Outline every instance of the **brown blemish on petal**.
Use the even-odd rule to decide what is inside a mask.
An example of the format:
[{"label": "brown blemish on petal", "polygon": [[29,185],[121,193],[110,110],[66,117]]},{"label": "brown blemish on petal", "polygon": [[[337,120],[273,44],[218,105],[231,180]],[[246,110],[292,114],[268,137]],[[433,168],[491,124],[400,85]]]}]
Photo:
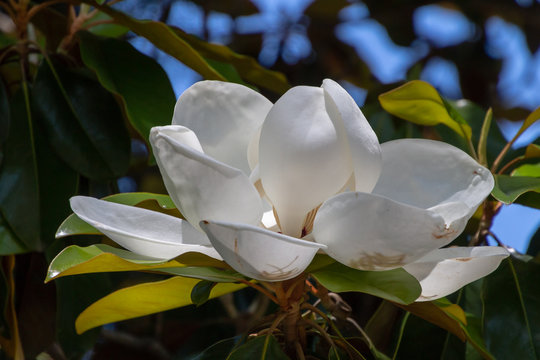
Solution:
[{"label": "brown blemish on petal", "polygon": [[473,259],[470,257],[467,258],[457,258],[455,259],[456,261],[467,262]]},{"label": "brown blemish on petal", "polygon": [[404,254],[395,255],[391,256],[387,256],[377,252],[370,254],[364,252],[356,259],[350,261],[347,265],[354,268],[365,270],[379,270],[392,267],[392,268],[396,268],[405,265],[404,258],[405,260],[406,255]]},{"label": "brown blemish on petal", "polygon": [[234,241],[234,250],[235,254],[238,254],[238,238],[235,238]]},{"label": "brown blemish on petal", "polygon": [[433,238],[437,239],[441,239],[445,238],[450,237],[454,234],[455,234],[456,230],[452,228],[445,228],[444,230],[438,233],[437,232],[433,232],[432,234]]}]

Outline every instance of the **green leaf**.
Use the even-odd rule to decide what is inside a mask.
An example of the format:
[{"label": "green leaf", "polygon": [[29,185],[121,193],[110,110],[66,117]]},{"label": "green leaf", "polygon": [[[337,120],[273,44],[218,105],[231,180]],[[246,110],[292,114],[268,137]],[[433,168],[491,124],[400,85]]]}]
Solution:
[{"label": "green leaf", "polygon": [[26,247],[25,247],[11,230],[1,214],[0,215],[0,256],[3,256],[11,254],[16,254],[23,253],[28,251]]},{"label": "green leaf", "polygon": [[492,119],[493,117],[491,108],[489,108],[485,115],[480,134],[478,144],[477,152],[479,161],[482,165],[487,166],[488,163],[487,158],[487,147],[489,131],[491,127]]},{"label": "green leaf", "polygon": [[491,353],[498,359],[518,359],[523,360],[540,358],[540,305],[540,286],[538,286],[538,278],[540,274],[540,264],[530,261],[526,263],[509,257],[501,265],[497,271],[485,279],[482,295],[484,306],[483,320],[486,344]]},{"label": "green leaf", "polygon": [[439,299],[438,301],[430,302],[419,302],[407,305],[395,304],[398,306],[423,319],[436,325],[441,328],[446,330],[456,336],[462,341],[469,341],[473,347],[487,359],[493,359],[493,357],[486,349],[481,334],[480,320],[470,314],[466,314],[460,306],[451,303],[445,299]]},{"label": "green leaf", "polygon": [[[121,289],[110,294],[94,303],[84,310],[78,317],[75,324],[78,333],[80,334],[88,330],[101,325],[164,311],[192,304],[190,295],[193,288],[199,281],[199,280],[176,276],[162,281],[141,284]],[[237,284],[222,283],[215,286],[211,291],[210,298],[214,298],[222,295],[242,289],[247,285]]]},{"label": "green leaf", "polygon": [[[121,193],[108,196],[102,199],[109,201],[126,205],[135,206],[135,205],[152,210],[163,212],[169,215],[181,217],[174,204],[168,195],[148,193],[144,192],[139,192],[135,193]],[[60,225],[56,232],[56,237],[62,237],[74,235],[80,235],[84,234],[89,235],[100,235],[101,232],[82,220],[75,214],[71,214]]]},{"label": "green leaf", "polygon": [[[112,18],[103,12],[99,12],[86,22],[83,26],[85,28],[90,32],[96,35],[117,38],[122,36],[128,33],[129,29],[123,26],[117,24],[111,23],[102,23],[98,25],[94,25],[95,23],[107,21],[112,21]],[[104,3],[101,0],[100,3]]]},{"label": "green leaf", "polygon": [[100,5],[93,1],[82,1],[95,7],[111,17],[119,24],[128,28],[135,33],[146,38],[157,47],[177,59],[203,76],[205,79],[226,81],[226,79],[220,74],[195,50],[185,41],[177,35],[165,24],[161,22],[145,20],[137,20],[119,11],[105,5]]},{"label": "green leaf", "polygon": [[211,281],[203,280],[195,285],[192,290],[190,296],[192,303],[198,306],[202,305],[204,303],[209,299],[211,291],[216,285],[217,283]]},{"label": "green leaf", "polygon": [[125,174],[129,165],[130,147],[130,139],[124,126],[122,114],[113,96],[109,93],[95,80],[87,69],[69,69],[58,61],[51,62],[43,61],[36,77],[34,89],[36,95],[33,100],[44,126],[46,135],[58,155],[74,169],[90,179],[100,180],[116,178]]},{"label": "green leaf", "polygon": [[225,339],[218,342],[212,345],[196,356],[191,360],[208,360],[225,359],[229,354],[238,342],[238,337],[232,337],[234,338]]},{"label": "green leaf", "polygon": [[540,192],[540,178],[520,176],[499,175],[495,175],[495,186],[491,194],[498,200],[506,204],[510,204],[516,201],[517,198],[529,191]]},{"label": "green leaf", "polygon": [[[278,94],[283,94],[291,87],[284,74],[264,68],[256,59],[248,56],[236,53],[226,46],[207,42],[193,35],[187,33],[180,29],[175,27],[171,27],[177,36],[181,38],[208,60],[214,60],[224,64],[228,64],[232,65],[243,80],[256,86],[270,90]],[[228,73],[217,67],[218,70],[228,78]],[[209,61],[212,65],[216,64]]]},{"label": "green leaf", "polygon": [[379,95],[379,100],[382,106],[387,112],[416,124],[432,126],[441,123],[447,126],[466,139],[470,139],[472,135],[472,131],[470,127],[460,115],[445,103],[434,87],[426,82],[418,80],[413,80],[391,91]]},{"label": "green leaf", "polygon": [[520,166],[512,171],[512,176],[525,177],[540,177],[540,163],[536,163],[538,164],[525,164]]},{"label": "green leaf", "polygon": [[529,144],[526,148],[525,155],[524,153],[525,158],[540,158],[540,146],[536,144]]},{"label": "green leaf", "polygon": [[81,56],[85,64],[96,73],[100,82],[106,89],[120,97],[124,106],[127,118],[140,135],[148,142],[150,129],[155,126],[169,125],[172,119],[173,111],[176,100],[171,84],[165,72],[155,60],[137,51],[131,44],[122,40],[97,36],[87,32],[79,32]]},{"label": "green leaf", "polygon": [[540,107],[539,107],[530,113],[524,121],[524,122],[516,134],[513,139],[516,139],[533,124],[538,120],[540,119]]},{"label": "green leaf", "polygon": [[403,269],[397,269],[385,271],[363,271],[354,269],[339,263],[335,263],[315,271],[312,274],[321,284],[330,290],[336,292],[356,291],[366,293],[399,303],[404,304],[408,304],[413,302],[417,299],[421,292],[421,287],[417,280]]},{"label": "green leaf", "polygon": [[266,336],[260,336],[248,341],[244,344],[234,349],[226,359],[227,360],[287,360],[289,359],[282,350],[276,339],[271,334]]},{"label": "green leaf", "polygon": [[4,158],[0,174],[0,209],[10,228],[29,250],[41,250],[40,233],[40,209],[39,190],[38,169],[35,146],[32,114],[30,109],[29,96],[25,83],[22,90],[16,93],[11,103],[11,121],[9,134],[5,144]]},{"label": "green leaf", "polygon": [[74,245],[68,246],[57,255],[50,263],[45,281],[47,282],[60,277],[71,275],[90,273],[126,271],[148,271],[164,267],[168,268],[184,266],[175,260],[165,261],[136,254],[132,252],[103,244],[97,244],[86,247],[81,247]]}]

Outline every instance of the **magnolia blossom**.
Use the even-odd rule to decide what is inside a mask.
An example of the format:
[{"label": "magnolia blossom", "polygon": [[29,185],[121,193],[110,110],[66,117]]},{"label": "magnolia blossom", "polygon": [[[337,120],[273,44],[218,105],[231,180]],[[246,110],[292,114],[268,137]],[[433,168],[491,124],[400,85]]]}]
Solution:
[{"label": "magnolia blossom", "polygon": [[202,81],[187,89],[176,104],[172,125],[152,128],[150,141],[166,187],[173,201],[186,220],[143,209],[80,196],[71,199],[72,210],[81,218],[124,247],[136,253],[161,259],[170,259],[188,252],[197,252],[226,262],[237,271],[250,278],[266,281],[279,281],[296,277],[304,271],[319,250],[345,265],[362,270],[384,270],[402,267],[420,281],[423,290],[419,301],[440,298],[493,271],[508,254],[504,249],[495,247],[438,249],[448,244],[460,234],[478,206],[490,192],[494,183],[491,173],[462,151],[446,143],[422,139],[402,139],[380,144],[368,122],[349,94],[333,80],[325,80],[321,87],[293,87],[274,104],[258,93],[243,85],[214,81]]}]

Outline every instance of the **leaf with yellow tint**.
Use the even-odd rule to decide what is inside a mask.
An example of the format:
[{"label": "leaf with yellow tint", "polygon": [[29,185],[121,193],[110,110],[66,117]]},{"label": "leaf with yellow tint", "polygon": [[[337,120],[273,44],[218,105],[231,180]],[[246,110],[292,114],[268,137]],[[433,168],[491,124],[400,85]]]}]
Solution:
[{"label": "leaf with yellow tint", "polygon": [[[192,304],[191,297],[191,292],[193,288],[200,280],[177,276],[166,280],[136,285],[118,290],[92,304],[79,315],[75,324],[77,333],[81,334],[88,330],[101,325],[147,315],[172,309]],[[219,283],[211,290],[210,299],[245,288],[245,284]]]},{"label": "leaf with yellow tint", "polygon": [[433,126],[441,123],[449,127],[459,135],[469,140],[472,135],[472,131],[470,127],[460,115],[447,103],[443,100],[435,88],[426,82],[418,80],[414,80],[388,92],[379,95],[379,100],[383,108],[391,114],[416,124],[423,125]]},{"label": "leaf with yellow tint", "polygon": [[[229,268],[225,263],[197,253],[186,253],[170,261],[165,261],[136,254],[126,250],[115,248],[111,246],[103,244],[97,244],[86,247],[81,247],[73,245],[66,248],[55,257],[50,264],[45,282],[64,276],[89,273],[129,271],[157,271],[162,268],[166,269],[190,266],[214,266],[220,268]],[[170,273],[171,271],[164,270],[163,272]],[[175,274],[179,274],[178,270]]]}]

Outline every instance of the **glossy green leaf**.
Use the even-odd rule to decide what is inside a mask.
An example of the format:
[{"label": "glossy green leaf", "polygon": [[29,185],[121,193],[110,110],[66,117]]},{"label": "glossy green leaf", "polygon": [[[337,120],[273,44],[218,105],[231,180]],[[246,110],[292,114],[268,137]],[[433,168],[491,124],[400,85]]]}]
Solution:
[{"label": "glossy green leaf", "polygon": [[9,135],[4,145],[4,157],[0,173],[0,209],[4,218],[13,232],[29,250],[41,250],[40,233],[40,207],[38,169],[34,138],[34,125],[29,100],[29,95],[25,86],[13,98],[11,104],[11,121]]},{"label": "glossy green leaf", "polygon": [[[104,23],[107,21],[112,21],[112,18],[103,12],[99,12],[83,25],[90,32],[96,35],[117,38],[122,36],[129,32],[129,29],[123,26],[113,23]],[[100,23],[97,25],[93,24]]]},{"label": "glossy green leaf", "polygon": [[335,263],[313,272],[312,275],[324,286],[330,290],[336,292],[356,291],[366,293],[399,303],[404,304],[408,304],[414,302],[419,296],[421,292],[421,287],[417,280],[411,275],[401,268],[387,271],[363,271],[354,269],[339,263]]},{"label": "glossy green leaf", "polygon": [[69,204],[69,199],[77,193],[78,187],[79,175],[63,161],[62,161],[49,144],[46,136],[41,132],[36,132],[35,139],[39,180],[40,214],[40,230],[41,240],[44,250],[55,241],[55,235],[58,224],[70,214],[71,210]]},{"label": "glossy green leaf", "polygon": [[36,95],[33,100],[42,121],[46,135],[58,155],[74,169],[90,179],[102,180],[116,178],[126,173],[129,164],[130,148],[130,140],[124,125],[122,114],[113,96],[100,86],[87,69],[71,69],[57,61],[51,62],[43,61],[36,77],[34,88]]},{"label": "glossy green leaf", "polygon": [[126,250],[115,248],[111,246],[103,244],[96,244],[86,247],[81,247],[74,245],[68,246],[57,255],[50,263],[45,281],[47,282],[60,277],[71,275],[90,273],[126,271],[148,271],[163,267],[170,268],[184,266],[175,260],[165,261],[136,254]]},{"label": "glossy green leaf", "polygon": [[521,176],[495,175],[495,186],[492,192],[493,197],[502,202],[508,204],[515,202],[517,198],[529,191],[540,192],[540,178]]},{"label": "glossy green leaf", "polygon": [[478,144],[477,152],[479,161],[482,165],[487,166],[488,162],[487,161],[487,145],[488,141],[489,131],[491,127],[492,119],[493,117],[491,108],[489,108],[485,115],[480,134]]},{"label": "glossy green leaf", "polygon": [[540,177],[540,163],[536,163],[538,164],[525,164],[518,167],[512,171],[512,176],[525,177]]},{"label": "glossy green leaf", "polygon": [[524,122],[514,137],[515,140],[533,124],[538,120],[540,119],[540,107],[539,107],[534,110],[534,111],[530,113],[524,121]]},{"label": "glossy green leaf", "polygon": [[88,67],[95,71],[101,84],[111,92],[119,96],[122,100],[128,120],[143,138],[148,141],[150,129],[155,126],[170,125],[176,100],[171,84],[165,72],[155,60],[139,52],[127,41],[111,38],[100,37],[86,32],[79,32],[81,56],[84,62]]},{"label": "glossy green leaf", "polygon": [[387,112],[416,124],[432,126],[441,123],[449,127],[461,136],[470,140],[472,133],[470,126],[466,124],[461,115],[458,116],[454,113],[450,114],[443,100],[438,93],[435,88],[426,82],[418,80],[413,80],[391,91],[379,95],[379,100],[382,106]]},{"label": "glossy green leaf", "polygon": [[9,227],[9,226],[3,218],[3,217],[0,213],[0,256],[3,256],[11,254],[16,254],[23,253],[28,251],[24,244],[20,241]]},{"label": "glossy green leaf", "polygon": [[190,297],[193,304],[199,306],[208,301],[212,290],[215,287],[216,283],[211,281],[203,280],[195,285],[192,290]]},{"label": "glossy green leaf", "polygon": [[[164,311],[192,304],[190,295],[193,288],[199,281],[199,280],[176,276],[162,281],[141,284],[121,289],[114,292],[92,304],[81,313],[78,317],[75,324],[78,334],[82,333],[88,330],[101,325]],[[210,298],[214,298],[222,295],[242,289],[247,285],[237,284],[222,283],[215,286],[211,291]]]},{"label": "glossy green leaf", "polygon": [[[132,206],[138,205],[145,208],[156,211],[160,211],[173,216],[180,216],[174,204],[168,195],[140,192],[135,193],[121,193],[108,196],[102,199],[109,201]],[[61,237],[84,234],[89,235],[98,235],[102,233],[82,220],[75,214],[71,214],[60,225],[56,232],[56,237]]]},{"label": "glossy green leaf", "polygon": [[498,359],[518,359],[523,360],[540,358],[540,286],[538,286],[538,280],[540,273],[540,264],[530,261],[526,263],[509,257],[501,265],[497,271],[485,279],[482,295],[484,306],[484,315],[483,319],[486,344],[491,353]]},{"label": "glossy green leaf", "polygon": [[180,37],[170,28],[165,24],[161,22],[145,20],[138,20],[108,6],[97,4],[91,1],[85,1],[111,17],[119,24],[128,28],[135,33],[146,38],[157,47],[177,59],[203,76],[205,79],[226,81],[226,79],[213,68],[196,50]]},{"label": "glossy green leaf", "polygon": [[467,341],[486,359],[493,359],[493,357],[486,348],[481,335],[479,320],[473,316],[464,312],[460,306],[451,303],[444,299],[439,299],[439,301],[429,302],[419,302],[407,305],[396,304],[400,307],[419,317],[432,323],[456,336],[462,341]]},{"label": "glossy green leaf", "polygon": [[[175,27],[171,27],[177,36],[181,38],[207,59],[218,61],[225,64],[231,64],[243,80],[249,83],[272,91],[278,94],[282,94],[288,90],[290,86],[285,75],[279,72],[267,69],[260,65],[257,60],[249,56],[243,55],[236,53],[226,46],[207,42],[202,40],[195,36],[187,33],[180,29]],[[227,72],[223,72],[227,77]]]},{"label": "glossy green leaf", "polygon": [[289,359],[281,349],[280,345],[272,335],[265,336],[260,336],[248,341],[244,344],[234,349],[226,359],[227,360],[287,360]]}]

